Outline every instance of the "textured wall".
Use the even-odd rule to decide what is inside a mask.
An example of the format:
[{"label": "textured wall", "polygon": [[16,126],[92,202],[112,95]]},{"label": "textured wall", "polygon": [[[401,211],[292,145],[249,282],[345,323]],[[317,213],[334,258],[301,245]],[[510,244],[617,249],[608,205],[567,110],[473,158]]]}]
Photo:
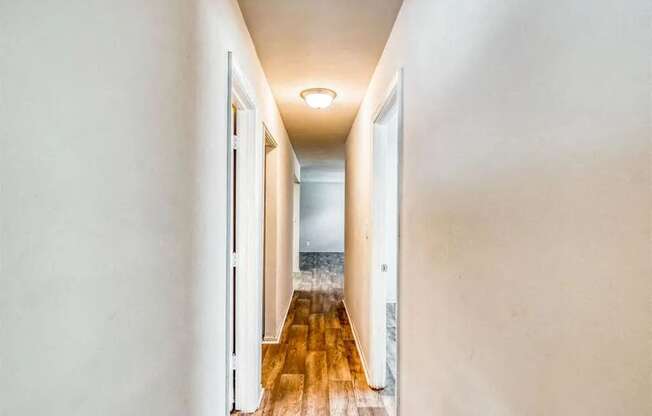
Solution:
[{"label": "textured wall", "polygon": [[600,1],[495,2],[406,0],[347,141],[345,296],[365,353],[368,349],[369,286],[370,168],[371,119],[398,67],[405,68],[405,107],[403,159],[399,309],[401,414],[418,414],[427,408],[432,415],[652,415],[650,329],[652,325],[650,239],[651,190],[650,95],[650,1],[637,0],[624,2]]}]

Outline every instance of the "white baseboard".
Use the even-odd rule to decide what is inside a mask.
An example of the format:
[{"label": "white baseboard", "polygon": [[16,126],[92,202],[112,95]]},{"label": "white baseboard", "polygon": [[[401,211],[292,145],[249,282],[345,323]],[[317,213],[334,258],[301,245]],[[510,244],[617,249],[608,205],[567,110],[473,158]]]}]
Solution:
[{"label": "white baseboard", "polygon": [[243,414],[241,413],[249,414],[253,414],[258,411],[261,407],[265,393],[265,388],[261,388],[261,392],[256,405],[256,408],[252,409],[238,409],[236,410],[236,414]]},{"label": "white baseboard", "polygon": [[357,330],[353,320],[352,320],[350,315],[348,311],[348,307],[345,300],[343,298],[343,302],[349,323],[351,327],[355,343],[360,356],[364,372],[368,385],[373,389],[381,389],[385,386],[375,386],[369,383],[370,378],[368,370],[367,361],[362,348],[360,348],[360,344]]},{"label": "white baseboard", "polygon": [[262,405],[265,393],[265,388],[263,388],[262,387],[261,392],[259,399],[258,405],[256,410],[260,409],[261,405]]},{"label": "white baseboard", "polygon": [[264,336],[262,343],[265,344],[275,344],[279,342],[282,334],[283,327],[289,313],[290,308],[294,297],[295,289],[293,289],[283,318],[275,336]]}]

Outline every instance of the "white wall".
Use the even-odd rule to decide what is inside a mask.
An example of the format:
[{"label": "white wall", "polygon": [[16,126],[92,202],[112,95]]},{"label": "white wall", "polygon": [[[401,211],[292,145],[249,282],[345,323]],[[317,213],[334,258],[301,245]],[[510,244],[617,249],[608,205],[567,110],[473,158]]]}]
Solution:
[{"label": "white wall", "polygon": [[344,252],[344,183],[338,182],[309,182],[303,181],[301,185],[300,216],[300,252]]},{"label": "white wall", "polygon": [[298,166],[295,162],[296,158],[291,144],[284,130],[284,136],[277,140],[278,145],[273,152],[273,157],[277,158],[276,209],[276,267],[275,322],[274,333],[278,334],[284,322],[285,315],[290,303],[293,290],[293,282],[292,277],[293,267],[292,263],[293,259],[294,229],[293,221],[294,199],[294,179],[301,174],[297,171]]},{"label": "white wall", "polygon": [[235,0],[167,0],[156,2],[113,0],[45,2],[26,0],[0,2],[0,345],[0,415],[220,415],[225,409],[225,199],[227,49],[231,50],[256,92],[260,116],[280,143],[288,139]]},{"label": "white wall", "polygon": [[290,303],[293,289],[292,280],[294,240],[294,206],[295,176],[300,175],[298,165],[294,163],[296,157],[289,141],[286,136],[275,148],[266,147],[265,234],[265,321],[264,339],[274,340],[283,326],[285,315]]},{"label": "white wall", "polygon": [[345,297],[365,355],[368,351],[369,285],[369,231],[371,161],[370,157],[371,119],[398,67],[405,68],[405,105],[401,215],[400,288],[400,413],[417,414],[428,408],[433,415],[652,415],[650,330],[652,326],[650,216],[652,212],[650,142],[650,2],[640,0],[623,2],[603,1],[493,2],[406,0],[347,141],[346,283]]}]

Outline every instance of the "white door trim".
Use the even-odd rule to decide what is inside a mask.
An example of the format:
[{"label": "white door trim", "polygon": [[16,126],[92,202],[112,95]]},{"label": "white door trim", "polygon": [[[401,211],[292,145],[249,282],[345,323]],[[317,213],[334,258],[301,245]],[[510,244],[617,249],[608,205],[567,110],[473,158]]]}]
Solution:
[{"label": "white door trim", "polygon": [[292,261],[293,265],[293,274],[300,274],[300,201],[300,192],[301,186],[299,180],[295,174],[293,185],[293,251],[292,255],[293,259]]},{"label": "white door trim", "polygon": [[[229,100],[228,111],[231,115],[231,102],[237,107],[238,138],[236,174],[238,195],[236,207],[236,247],[229,249],[237,253],[237,267],[235,312],[236,316],[235,329],[236,344],[235,353],[235,408],[244,412],[254,412],[258,406],[262,392],[261,381],[261,348],[260,337],[262,325],[263,228],[264,204],[262,196],[264,192],[264,150],[265,140],[262,125],[259,119],[254,91],[241,70],[235,63],[231,52],[229,52]],[[227,363],[231,363],[232,339],[227,335]],[[227,371],[227,389],[233,384],[232,371]],[[228,323],[232,318],[232,306],[227,302]],[[232,144],[232,131],[229,127],[228,144]],[[231,217],[229,213],[228,233],[232,230]],[[233,160],[229,160],[229,184],[231,168]],[[232,288],[229,283],[228,287],[229,299]],[[229,275],[233,264],[229,261]],[[232,240],[229,234],[229,247]],[[230,404],[226,414],[230,413]],[[230,150],[229,159],[233,158]]]},{"label": "white door trim", "polygon": [[[379,192],[386,191],[385,187],[379,191],[379,185],[376,179],[376,162],[377,152],[382,151],[380,146],[376,147],[377,140],[395,140],[397,164],[396,169],[397,180],[395,190],[388,190],[396,193],[396,229],[395,242],[396,246],[395,273],[399,282],[400,222],[400,200],[403,130],[403,72],[399,70],[388,87],[381,103],[375,112],[372,121],[372,135],[371,146],[372,164],[374,172],[372,176],[372,226],[372,251],[370,268],[371,272],[371,330],[369,381],[370,386],[376,388],[384,388],[386,380],[386,301],[387,291],[385,274],[381,270],[381,260],[377,258],[379,250],[384,241],[375,230],[374,218],[377,218],[382,207],[378,198]],[[386,116],[396,111],[395,131],[388,131],[389,127],[385,126]],[[398,410],[399,347],[397,344],[397,353],[396,396]],[[397,288],[397,303],[400,309],[400,292]],[[397,307],[397,323],[399,312]],[[397,325],[398,332],[401,327]],[[397,340],[401,337],[397,334]]]}]

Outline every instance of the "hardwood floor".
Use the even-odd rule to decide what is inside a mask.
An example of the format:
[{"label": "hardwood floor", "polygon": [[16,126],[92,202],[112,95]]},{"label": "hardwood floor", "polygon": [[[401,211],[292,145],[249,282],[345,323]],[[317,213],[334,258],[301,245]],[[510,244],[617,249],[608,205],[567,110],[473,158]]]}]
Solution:
[{"label": "hardwood floor", "polygon": [[252,415],[259,416],[387,416],[381,394],[368,386],[361,363],[359,354],[342,300],[342,278],[340,274],[316,270],[312,272],[304,272],[293,297],[279,344],[263,344],[262,378],[265,396],[259,410]]}]

